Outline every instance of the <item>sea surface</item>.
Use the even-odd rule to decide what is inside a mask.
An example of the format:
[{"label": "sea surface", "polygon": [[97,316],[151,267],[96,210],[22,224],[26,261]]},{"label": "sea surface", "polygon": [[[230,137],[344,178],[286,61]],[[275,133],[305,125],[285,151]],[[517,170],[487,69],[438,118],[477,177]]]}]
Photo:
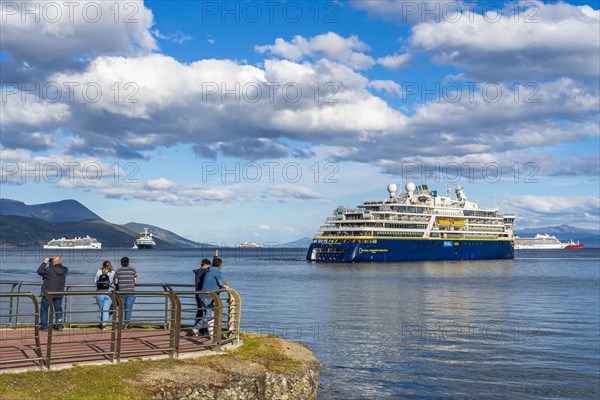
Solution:
[{"label": "sea surface", "polygon": [[[391,263],[383,264],[318,264],[305,261],[305,249],[222,249],[219,255],[224,259],[223,275],[242,297],[242,330],[276,334],[286,339],[302,342],[314,352],[323,364],[320,378],[319,399],[397,399],[414,398],[437,399],[489,398],[506,399],[600,399],[600,249],[585,248],[580,250],[518,250],[514,260]],[[102,260],[107,259],[117,265],[121,256],[129,256],[141,282],[193,283],[192,271],[202,258],[212,258],[212,249],[147,251],[105,249],[98,251],[63,252],[63,264],[70,268],[69,284],[90,284]],[[40,281],[35,271],[44,257],[51,254],[41,250],[0,250],[0,280]]]}]

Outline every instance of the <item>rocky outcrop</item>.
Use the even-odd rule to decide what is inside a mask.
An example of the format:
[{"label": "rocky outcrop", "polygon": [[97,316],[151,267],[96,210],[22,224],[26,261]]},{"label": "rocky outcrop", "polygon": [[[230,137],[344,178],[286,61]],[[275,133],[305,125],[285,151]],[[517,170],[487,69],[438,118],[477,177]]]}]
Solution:
[{"label": "rocky outcrop", "polygon": [[166,400],[184,399],[191,400],[209,399],[214,400],[234,400],[245,399],[250,400],[269,399],[292,400],[316,400],[319,373],[317,364],[315,369],[305,369],[298,373],[291,374],[267,372],[258,376],[241,380],[222,388],[189,388],[171,391],[164,391],[155,395],[155,399]]},{"label": "rocky outcrop", "polygon": [[[317,392],[320,364],[314,355],[305,346],[273,337],[268,337],[268,349],[254,350],[253,354],[245,354],[241,346],[240,352],[233,351],[231,355],[216,357],[214,362],[195,368],[188,365],[153,373],[153,385],[158,389],[152,397],[157,400],[193,399],[230,400],[248,399],[309,400],[316,400]],[[246,339],[252,338],[246,334]]]}]

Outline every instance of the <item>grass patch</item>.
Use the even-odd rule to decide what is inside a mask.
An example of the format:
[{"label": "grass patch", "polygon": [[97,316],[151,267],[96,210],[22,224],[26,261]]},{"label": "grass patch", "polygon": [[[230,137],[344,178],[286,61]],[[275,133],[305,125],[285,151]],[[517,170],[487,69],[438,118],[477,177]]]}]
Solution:
[{"label": "grass patch", "polygon": [[236,357],[261,364],[266,367],[269,371],[282,373],[299,371],[303,365],[300,361],[293,358],[285,354],[282,347],[284,342],[281,341],[273,335],[259,335],[247,334],[241,333],[241,339],[245,342],[242,346],[230,353],[232,357]]},{"label": "grass patch", "polygon": [[138,368],[143,365],[143,361],[135,361],[116,365],[92,366],[81,366],[58,371],[35,371],[16,374],[0,374],[0,390],[3,400],[15,399],[32,399],[49,398],[65,400],[86,399],[105,399],[109,398],[122,400],[131,399],[135,400],[148,398],[149,391],[145,392],[144,388],[134,387],[126,381],[134,378],[139,373]]},{"label": "grass patch", "polygon": [[[200,368],[210,369],[225,375],[223,380],[236,379],[229,374],[231,365],[262,365],[265,370],[281,373],[295,373],[303,367],[304,363],[285,354],[285,342],[271,335],[242,334],[243,345],[236,349],[223,355],[178,359],[144,360],[138,359],[117,364],[91,365],[83,365],[68,369],[53,371],[34,371],[16,374],[4,373],[0,375],[0,399],[5,400],[39,399],[48,398],[64,400],[95,399],[128,400],[147,399],[159,391],[161,387],[177,387],[190,381],[183,376],[176,377],[179,371],[183,371],[187,374],[192,374]],[[148,375],[156,375],[156,371],[161,371],[162,375],[158,381],[148,381]]]}]

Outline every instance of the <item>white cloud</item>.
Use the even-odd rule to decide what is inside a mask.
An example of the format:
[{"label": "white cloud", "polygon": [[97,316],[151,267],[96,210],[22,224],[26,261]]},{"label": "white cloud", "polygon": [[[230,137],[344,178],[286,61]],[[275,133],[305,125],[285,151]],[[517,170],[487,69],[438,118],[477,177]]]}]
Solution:
[{"label": "white cloud", "polygon": [[171,189],[176,186],[175,183],[167,179],[161,177],[161,178],[149,180],[146,183],[146,188],[150,190],[156,191],[157,190],[167,190]]},{"label": "white cloud", "polygon": [[266,45],[256,46],[255,50],[261,54],[268,53],[293,61],[300,61],[306,57],[317,60],[323,58],[335,61],[349,66],[354,69],[366,69],[372,66],[375,62],[372,58],[363,52],[369,50],[369,46],[362,42],[358,37],[354,35],[344,38],[333,32],[329,32],[307,39],[297,34],[290,42],[278,37],[273,45]]},{"label": "white cloud", "polygon": [[287,185],[274,185],[267,190],[268,194],[274,197],[283,199],[290,198],[314,200],[318,200],[322,198],[322,197],[319,193],[312,189],[307,187]]},{"label": "white cloud", "polygon": [[393,70],[397,70],[401,68],[406,65],[411,58],[411,54],[401,54],[399,55],[390,55],[377,59],[377,63],[389,69]]},{"label": "white cloud", "polygon": [[0,117],[2,121],[2,127],[7,128],[13,125],[25,125],[36,127],[47,125],[55,125],[68,120],[70,113],[68,105],[60,102],[47,101],[47,99],[53,100],[55,94],[50,94],[51,86],[46,86],[45,92],[48,93],[46,99],[40,100],[39,96],[43,91],[40,84],[25,86],[14,83],[10,83],[2,87],[0,90],[2,97],[2,107],[0,107]]},{"label": "white cloud", "polygon": [[431,21],[423,22],[413,27],[410,41],[413,50],[426,52],[438,63],[448,64],[466,69],[469,76],[491,80],[504,79],[539,79],[545,77],[575,76],[598,79],[600,68],[600,33],[599,12],[588,6],[576,6],[564,3],[548,4],[536,1],[529,2],[516,14],[512,4],[501,10],[499,15],[483,15],[467,11],[456,15],[457,20],[443,20],[438,23]]},{"label": "white cloud", "polygon": [[82,0],[75,2],[50,2],[46,3],[32,0],[26,0],[17,2],[3,2],[0,12],[2,20],[2,35],[0,35],[0,45],[3,51],[8,53],[14,58],[32,63],[42,63],[58,60],[65,61],[74,55],[123,54],[133,54],[157,49],[156,43],[149,30],[153,23],[153,14],[144,4],[142,0],[135,0],[124,2],[103,2]]},{"label": "white cloud", "polygon": [[[141,150],[184,143],[193,144],[200,155],[218,152],[249,158],[286,156],[286,147],[277,139],[282,137],[303,142],[317,139],[326,142],[343,134],[358,141],[370,140],[400,129],[406,118],[369,91],[369,80],[344,65],[327,60],[297,63],[286,60],[266,60],[263,69],[226,60],[202,60],[186,65],[170,57],[158,54],[136,57],[97,57],[82,73],[58,73],[50,78],[58,85],[65,86],[69,82],[77,82],[81,88],[91,81],[100,88],[101,97],[87,94],[82,90],[74,90],[72,102],[66,95],[61,102],[47,107],[62,108],[62,114],[47,112],[49,118],[64,115],[60,124],[40,121],[39,128],[51,130],[63,125],[78,138],[71,143],[71,150],[80,154],[87,152],[129,158],[142,158]],[[14,125],[2,127],[3,133],[12,134],[11,127],[27,121],[27,114],[14,113]],[[233,89],[238,97],[224,92]],[[115,92],[115,82],[120,90]]]},{"label": "white cloud", "polygon": [[152,34],[156,37],[160,39],[167,40],[175,43],[182,44],[186,41],[192,40],[193,39],[190,35],[186,35],[184,34],[180,31],[178,31],[174,33],[162,34],[158,29],[154,29],[153,31],[152,29]]},{"label": "white cloud", "polygon": [[373,80],[369,82],[369,86],[376,90],[384,91],[388,93],[395,94],[402,97],[402,90],[399,84],[393,81],[389,80]]},{"label": "white cloud", "polygon": [[578,225],[588,225],[593,224],[596,228],[600,220],[600,198],[592,196],[551,196],[529,195],[522,195],[520,196],[511,196],[511,198],[503,202],[503,206],[508,212],[512,212],[518,216],[517,223],[521,220],[527,225],[536,226],[559,225],[564,224],[568,220],[569,224]]},{"label": "white cloud", "polygon": [[468,9],[462,0],[421,0],[417,1],[397,0],[351,0],[350,4],[355,8],[367,11],[369,16],[395,22],[399,24],[412,23],[419,21],[423,22],[429,20],[434,21],[438,21],[445,17],[448,13],[458,10]]}]

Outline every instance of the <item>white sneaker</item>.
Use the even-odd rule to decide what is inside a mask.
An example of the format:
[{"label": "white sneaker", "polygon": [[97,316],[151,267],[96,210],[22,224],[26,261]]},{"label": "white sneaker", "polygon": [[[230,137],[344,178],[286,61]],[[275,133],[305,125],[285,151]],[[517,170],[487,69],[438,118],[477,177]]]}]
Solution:
[{"label": "white sneaker", "polygon": [[192,328],[193,337],[194,336],[199,336],[200,333],[198,329],[194,328]]}]

